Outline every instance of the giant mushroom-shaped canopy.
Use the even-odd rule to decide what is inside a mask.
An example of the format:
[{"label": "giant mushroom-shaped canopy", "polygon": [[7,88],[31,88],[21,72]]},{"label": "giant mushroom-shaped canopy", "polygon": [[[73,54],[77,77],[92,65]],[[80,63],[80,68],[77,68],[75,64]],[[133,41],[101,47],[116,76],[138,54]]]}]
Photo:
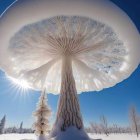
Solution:
[{"label": "giant mushroom-shaped canopy", "polygon": [[110,87],[123,80],[129,76],[139,64],[140,59],[138,54],[140,51],[140,47],[139,34],[131,21],[121,10],[111,3],[107,1],[105,2],[88,0],[84,1],[80,0],[71,1],[65,0],[51,0],[53,1],[45,0],[25,0],[23,1],[19,0],[6,11],[2,16],[0,20],[0,34],[1,38],[0,57],[0,65],[2,69],[7,72],[8,75],[21,80],[26,80],[30,86],[36,89],[40,89],[45,86],[48,92],[57,93],[60,91],[61,69],[62,60],[67,58],[71,59],[72,63],[73,74],[76,82],[76,87],[78,91],[89,91],[100,90],[104,88]]}]

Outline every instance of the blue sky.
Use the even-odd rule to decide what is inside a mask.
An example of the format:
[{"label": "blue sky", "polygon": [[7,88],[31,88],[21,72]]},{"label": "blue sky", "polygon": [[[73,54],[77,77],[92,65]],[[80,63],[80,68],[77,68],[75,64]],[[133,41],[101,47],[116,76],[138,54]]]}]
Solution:
[{"label": "blue sky", "polygon": [[[108,89],[105,89],[99,92],[95,92],[83,93],[79,95],[80,104],[81,106],[81,110],[85,124],[88,125],[89,122],[94,121],[99,122],[99,117],[103,114],[106,116],[110,124],[112,124],[116,123],[123,126],[128,125],[129,122],[128,115],[129,106],[134,105],[136,106],[139,113],[140,113],[140,100],[139,102],[140,96],[140,65],[133,74],[127,79],[113,87]],[[23,121],[25,127],[31,127],[32,124],[34,120],[32,116],[32,112],[34,111],[40,94],[38,92],[30,90],[27,91],[23,94],[19,94],[19,91],[13,85],[6,77],[4,73],[5,72],[0,71],[0,117],[1,119],[5,113],[7,116],[7,126],[19,126],[20,122]],[[111,0],[115,3],[125,11],[130,17],[136,25],[140,32],[140,4],[139,0],[127,0],[127,4],[125,0]],[[55,115],[57,107],[58,96],[49,93],[48,97],[48,101],[51,108],[53,112],[53,115],[51,119],[51,122],[53,122],[55,118]],[[0,13],[2,13],[8,5],[9,5],[14,1],[12,0],[0,0]]]}]

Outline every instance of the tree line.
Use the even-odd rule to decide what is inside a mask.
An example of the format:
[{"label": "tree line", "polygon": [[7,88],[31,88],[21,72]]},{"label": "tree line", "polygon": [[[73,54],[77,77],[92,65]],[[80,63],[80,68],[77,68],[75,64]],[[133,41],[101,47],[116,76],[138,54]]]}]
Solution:
[{"label": "tree line", "polygon": [[137,111],[135,106],[131,106],[130,110],[129,111],[129,118],[130,122],[128,127],[123,127],[116,124],[114,124],[110,126],[108,122],[109,122],[105,116],[103,114],[100,118],[100,123],[92,122],[91,121],[89,127],[86,128],[86,131],[89,133],[100,134],[104,134],[108,136],[110,134],[120,134],[124,133],[131,134],[136,134],[137,136],[138,137],[139,137],[140,131],[140,115]]},{"label": "tree line", "polygon": [[[88,133],[100,134],[104,134],[108,136],[111,134],[121,134],[125,133],[130,134],[136,134],[138,138],[140,134],[140,115],[137,111],[136,107],[134,106],[132,106],[129,111],[129,118],[130,122],[128,127],[123,127],[116,124],[114,124],[110,126],[109,123],[108,119],[103,114],[100,118],[100,123],[92,122],[91,121],[89,127],[87,127],[85,128]],[[0,134],[9,133],[21,133],[19,134],[26,133],[34,133],[34,130],[31,128],[23,128],[23,122],[20,123],[19,127],[11,127],[5,128],[6,120],[6,115],[4,115],[0,122]]]},{"label": "tree line", "polygon": [[6,122],[6,115],[4,115],[0,122],[0,134],[13,133],[20,133],[18,134],[27,133],[33,133],[34,131],[30,128],[23,128],[23,122],[20,123],[19,127],[14,127],[16,126],[6,128],[5,126]]}]

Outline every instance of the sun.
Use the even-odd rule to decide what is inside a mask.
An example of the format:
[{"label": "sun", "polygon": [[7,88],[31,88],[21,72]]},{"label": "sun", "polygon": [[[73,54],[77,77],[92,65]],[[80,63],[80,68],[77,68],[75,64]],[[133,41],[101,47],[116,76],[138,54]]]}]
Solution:
[{"label": "sun", "polygon": [[26,81],[23,79],[16,79],[12,77],[8,76],[5,77],[11,82],[13,88],[16,88],[18,90],[19,94],[24,94],[31,88],[27,82],[28,81]]},{"label": "sun", "polygon": [[19,80],[11,77],[8,78],[8,79],[18,86],[24,89],[28,89],[29,87],[28,83],[24,80],[22,79]]}]

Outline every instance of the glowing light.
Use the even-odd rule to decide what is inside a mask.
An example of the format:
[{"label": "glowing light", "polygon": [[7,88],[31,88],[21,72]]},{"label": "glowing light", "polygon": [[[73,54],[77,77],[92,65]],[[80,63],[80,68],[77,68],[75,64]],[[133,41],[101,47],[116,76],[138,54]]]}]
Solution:
[{"label": "glowing light", "polygon": [[16,79],[12,77],[8,76],[5,77],[10,81],[11,81],[11,83],[12,87],[16,89],[18,94],[24,96],[22,95],[27,95],[28,92],[27,92],[30,87],[29,85],[25,80],[21,79]]},{"label": "glowing light", "polygon": [[27,89],[29,88],[28,83],[24,80],[18,80],[10,77],[10,81],[11,79],[13,83],[14,81],[14,83],[22,88]]}]

